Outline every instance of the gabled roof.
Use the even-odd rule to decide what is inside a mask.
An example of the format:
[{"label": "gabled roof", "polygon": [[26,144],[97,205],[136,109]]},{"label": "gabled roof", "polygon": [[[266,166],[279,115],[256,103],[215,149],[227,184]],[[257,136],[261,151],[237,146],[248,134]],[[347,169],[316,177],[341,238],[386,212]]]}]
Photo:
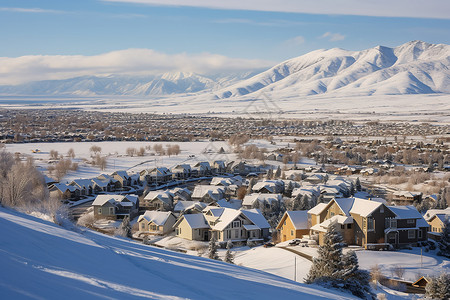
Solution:
[{"label": "gabled roof", "polygon": [[338,199],[334,199],[334,200],[339,207],[346,216],[350,216],[350,211],[355,202],[355,198],[336,198]]},{"label": "gabled roof", "polygon": [[242,205],[249,206],[254,205],[252,204],[256,201],[273,203],[272,202],[276,201],[278,202],[282,200],[282,198],[281,194],[270,194],[256,193],[252,193],[254,194],[247,195],[244,197]]},{"label": "gabled roof", "polygon": [[95,178],[91,179],[91,180],[93,184],[103,188],[103,187],[107,187],[109,183],[109,182],[105,180],[101,180],[97,178]]},{"label": "gabled roof", "polygon": [[68,190],[71,192],[73,192],[78,189],[77,187],[68,185],[63,183],[56,183],[51,186],[59,190],[64,193],[65,192]]},{"label": "gabled roof", "polygon": [[308,212],[305,210],[301,211],[286,211],[287,216],[289,217],[293,224],[295,229],[298,230],[304,229],[308,229]]},{"label": "gabled roof", "polygon": [[261,229],[270,228],[270,225],[262,214],[260,210],[256,209],[249,209],[245,210],[242,210],[242,213],[253,223]]},{"label": "gabled roof", "polygon": [[424,217],[427,221],[431,220],[432,217],[437,214],[441,214],[450,215],[450,207],[449,207],[445,209],[431,209],[426,212],[424,216]]},{"label": "gabled roof", "polygon": [[395,214],[397,219],[422,219],[423,217],[415,207],[411,205],[407,205],[405,206],[388,206],[389,209]]},{"label": "gabled roof", "polygon": [[207,204],[203,202],[193,201],[178,201],[175,206],[174,209],[175,212],[182,212],[189,209],[197,209],[198,211],[202,211],[206,206]]},{"label": "gabled roof", "polygon": [[227,208],[220,208],[222,211],[217,223],[212,227],[213,230],[217,230],[221,231],[223,230],[233,221],[240,215],[241,215],[241,211]]},{"label": "gabled roof", "polygon": [[123,170],[118,170],[120,171],[115,171],[115,172],[111,174],[113,175],[117,175],[122,178],[124,179],[129,177],[128,173],[127,172]]},{"label": "gabled roof", "polygon": [[158,199],[163,202],[168,203],[166,204],[172,205],[172,202],[173,196],[170,192],[166,191],[150,191],[144,198],[144,200],[154,200]]},{"label": "gabled roof", "polygon": [[227,208],[238,209],[242,207],[242,200],[234,199],[232,199],[228,201],[225,199],[221,199],[217,201],[217,204],[221,207]]},{"label": "gabled roof", "polygon": [[205,185],[196,185],[193,192],[191,197],[194,198],[201,198],[204,196],[209,193],[217,194],[219,195],[224,193],[225,191],[225,187],[221,186]]},{"label": "gabled roof", "polygon": [[368,217],[373,212],[377,209],[383,204],[377,201],[372,201],[364,199],[358,198],[354,198],[354,202],[352,208],[350,209],[350,213],[353,214],[357,214],[363,217]]},{"label": "gabled roof", "polygon": [[172,213],[171,212],[151,211],[146,211],[143,215],[139,216],[138,221],[139,222],[141,222],[141,220],[144,220],[148,222],[148,223],[152,222],[156,225],[161,226],[159,225],[164,225]]},{"label": "gabled roof", "polygon": [[119,202],[126,196],[122,195],[97,195],[97,196],[93,202],[92,205],[95,206],[102,206],[107,202],[109,202],[113,204],[116,202]]},{"label": "gabled roof", "polygon": [[91,179],[75,179],[69,184],[72,185],[76,185],[82,188],[87,188],[92,187],[93,183],[92,183]]},{"label": "gabled roof", "polygon": [[309,214],[318,215],[323,212],[327,205],[326,203],[318,203],[316,206],[309,210],[308,211]]},{"label": "gabled roof", "polygon": [[179,221],[174,225],[174,227],[176,226],[184,219],[192,229],[209,228],[211,228],[210,227],[205,218],[203,214],[186,214],[188,215],[183,215]]}]

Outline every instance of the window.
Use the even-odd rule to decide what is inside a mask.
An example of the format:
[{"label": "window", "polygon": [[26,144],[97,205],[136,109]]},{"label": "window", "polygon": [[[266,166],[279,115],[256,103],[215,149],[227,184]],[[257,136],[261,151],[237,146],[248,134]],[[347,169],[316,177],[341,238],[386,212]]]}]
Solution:
[{"label": "window", "polygon": [[368,228],[366,229],[370,230],[374,230],[374,222],[373,218],[367,218],[368,224]]},{"label": "window", "polygon": [[112,214],[110,215],[114,214],[114,208],[113,207],[109,207],[111,208],[108,210],[110,210],[109,214]]},{"label": "window", "polygon": [[330,216],[333,217],[335,215],[334,212],[330,212]]},{"label": "window", "polygon": [[384,213],[384,207],[382,204],[380,208],[380,213]]},{"label": "window", "polygon": [[240,227],[240,222],[238,219],[237,221],[233,221],[233,228],[238,227]]},{"label": "window", "polygon": [[345,229],[345,225],[343,224],[341,224],[341,229]]},{"label": "window", "polygon": [[366,228],[366,223],[367,223],[365,218],[362,219],[362,225],[364,231]]},{"label": "window", "polygon": [[98,214],[102,214],[102,208],[98,208]]},{"label": "window", "polygon": [[145,224],[143,222],[141,225],[141,229],[143,232],[145,228]]},{"label": "window", "polygon": [[294,236],[294,232],[295,231],[291,230],[291,236]]},{"label": "window", "polygon": [[421,239],[422,239],[422,230],[419,230],[418,233],[418,238]]},{"label": "window", "polygon": [[415,237],[415,230],[408,230],[408,239],[414,239]]},{"label": "window", "polygon": [[390,219],[390,227],[393,228],[397,228],[397,220],[395,219]]},{"label": "window", "polygon": [[407,222],[407,224],[412,225],[410,224],[415,224],[415,220],[413,219],[408,219]]},{"label": "window", "polygon": [[347,229],[351,229],[352,228],[352,224],[350,223],[348,224],[347,225]]},{"label": "window", "polygon": [[239,230],[235,230],[235,238],[238,238],[239,236]]}]

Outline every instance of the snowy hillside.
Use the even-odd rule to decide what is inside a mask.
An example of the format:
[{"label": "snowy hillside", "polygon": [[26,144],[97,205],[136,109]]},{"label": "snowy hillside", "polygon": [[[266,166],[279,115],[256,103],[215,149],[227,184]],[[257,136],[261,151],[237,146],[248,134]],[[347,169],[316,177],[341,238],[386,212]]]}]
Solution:
[{"label": "snowy hillside", "polygon": [[258,72],[246,72],[226,74],[217,74],[205,76],[193,73],[185,72],[175,72],[154,76],[149,76],[143,77],[120,75],[113,75],[104,77],[92,76],[85,76],[62,80],[51,80],[32,82],[14,86],[0,86],[0,94],[5,95],[51,95],[64,96],[62,95],[81,96],[116,95],[141,96],[156,96],[178,94],[194,93],[204,91],[213,91],[224,87],[255,75]]},{"label": "snowy hillside", "polygon": [[378,46],[367,50],[353,52],[341,49],[317,50],[302,56],[288,60],[258,75],[221,90],[215,94],[220,98],[236,97],[264,91],[273,94],[275,98],[324,94],[329,94],[335,96],[368,95],[417,94],[442,93],[450,93],[450,46],[441,44],[436,45],[418,41],[413,41],[394,48]]},{"label": "snowy hillside", "polygon": [[2,231],[0,238],[0,293],[4,299],[61,299],[62,295],[66,299],[94,299],[98,298],[117,299],[136,299],[140,298],[161,299],[340,299],[355,299],[350,295],[328,290],[312,285],[301,284],[263,272],[228,264],[160,249],[89,231],[78,233],[66,230],[53,224],[26,215],[0,208],[0,227]]}]

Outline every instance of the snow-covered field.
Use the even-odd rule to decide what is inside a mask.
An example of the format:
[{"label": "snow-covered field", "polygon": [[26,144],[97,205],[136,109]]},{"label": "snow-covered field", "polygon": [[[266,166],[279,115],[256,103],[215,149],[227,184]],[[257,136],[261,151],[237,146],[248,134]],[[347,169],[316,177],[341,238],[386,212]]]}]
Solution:
[{"label": "snow-covered field", "polygon": [[178,253],[108,236],[87,230],[82,232],[69,231],[53,224],[36,218],[2,208],[0,208],[0,227],[2,231],[0,238],[0,294],[3,299],[77,299],[103,298],[108,299],[137,299],[141,298],[160,299],[356,299],[350,295],[296,282],[264,272],[194,256]]}]

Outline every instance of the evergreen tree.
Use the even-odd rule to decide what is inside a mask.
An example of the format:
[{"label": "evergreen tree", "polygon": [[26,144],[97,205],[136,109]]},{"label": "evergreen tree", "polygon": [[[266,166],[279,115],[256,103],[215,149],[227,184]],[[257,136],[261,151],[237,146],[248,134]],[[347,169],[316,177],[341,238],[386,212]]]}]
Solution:
[{"label": "evergreen tree", "polygon": [[217,250],[218,247],[216,242],[216,238],[214,232],[213,234],[212,232],[210,241],[209,243],[208,256],[210,259],[219,260],[219,258]]},{"label": "evergreen tree", "polygon": [[280,178],[281,174],[281,169],[279,165],[275,173],[275,178]]},{"label": "evergreen tree", "polygon": [[444,273],[437,277],[431,277],[429,282],[428,283],[425,288],[425,296],[426,298],[437,299],[450,299],[450,275],[445,273]]},{"label": "evergreen tree", "polygon": [[226,252],[224,261],[228,263],[234,264],[234,255],[231,251],[231,249],[233,246],[233,245],[230,239],[227,243],[227,250]]},{"label": "evergreen tree", "polygon": [[309,199],[307,195],[306,194],[302,196],[301,201],[301,210],[309,210],[311,208]]},{"label": "evergreen tree", "polygon": [[274,169],[270,168],[267,173],[267,179],[272,179],[273,177],[273,170]]},{"label": "evergreen tree", "polygon": [[117,235],[124,237],[131,237],[131,227],[130,223],[129,218],[128,216],[125,216],[122,222],[116,232]]},{"label": "evergreen tree", "polygon": [[444,226],[442,232],[441,240],[439,242],[439,246],[440,252],[439,250],[438,255],[444,256],[448,258],[450,258],[450,221],[447,217],[444,221]]},{"label": "evergreen tree", "polygon": [[294,188],[294,186],[292,182],[293,181],[289,181],[289,182],[285,190],[285,195],[286,197],[290,197],[292,196],[292,192]]},{"label": "evergreen tree", "polygon": [[331,279],[340,277],[340,275],[343,269],[342,260],[342,255],[343,239],[341,234],[336,231],[334,223],[329,227],[324,237],[324,244],[318,248],[318,257],[313,259],[313,264],[310,269],[309,273],[305,281],[307,283],[313,283],[318,280],[324,278],[329,278]]},{"label": "evergreen tree", "polygon": [[304,282],[309,283],[314,283],[329,287],[348,290],[354,295],[364,299],[372,299],[375,297],[370,290],[369,279],[370,277],[368,272],[364,270],[359,270],[359,266],[357,257],[354,251],[350,251],[343,256],[342,250],[343,246],[341,234],[335,230],[335,224],[331,224],[324,237],[324,245],[319,247],[318,253],[318,257],[314,259],[308,275]]}]

